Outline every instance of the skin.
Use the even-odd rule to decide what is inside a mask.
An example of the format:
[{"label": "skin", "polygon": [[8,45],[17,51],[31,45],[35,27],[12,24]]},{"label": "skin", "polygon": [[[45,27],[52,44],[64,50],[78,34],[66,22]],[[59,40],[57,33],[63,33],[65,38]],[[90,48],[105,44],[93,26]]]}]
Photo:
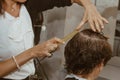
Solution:
[{"label": "skin", "polygon": [[[91,2],[91,0],[71,0],[72,3],[76,3],[84,7],[85,9],[85,10],[82,20],[79,25],[80,26],[76,27],[76,30],[80,30],[83,25],[88,22],[90,26],[93,31],[101,32],[104,27],[104,23],[108,23],[108,22],[105,18],[101,16],[99,12],[98,12],[96,8]],[[9,5],[9,2],[16,3],[16,2],[21,3],[23,3],[27,1],[28,0],[5,0],[6,3],[7,1]],[[8,11],[5,7],[6,12],[7,11],[12,15],[16,17],[20,16],[19,15],[19,14],[18,10],[16,13],[11,13],[8,8]],[[17,10],[21,9],[20,8],[20,7],[18,4],[17,7],[18,9]]]},{"label": "skin", "polygon": [[[16,60],[19,65],[20,66],[21,66],[30,60],[36,57],[46,57],[44,56],[48,57],[46,56],[51,56],[51,53],[49,52],[56,50],[54,49],[58,48],[59,44],[63,44],[64,42],[57,38],[53,38],[41,44],[39,44],[30,49],[27,50],[23,52],[16,56],[15,57]],[[0,77],[2,77],[9,74],[11,72],[17,70],[17,67],[13,59],[11,58],[0,62]]]},{"label": "skin", "polygon": [[96,66],[91,73],[90,73],[86,75],[74,74],[77,76],[81,78],[83,75],[85,79],[86,78],[88,80],[95,80],[98,76],[99,74],[102,70],[104,66],[103,67],[103,63],[98,64],[100,65],[96,65]]},{"label": "skin", "polygon": [[[15,56],[16,60],[19,65],[20,66],[21,66],[30,60],[36,57],[40,57],[49,56],[51,55],[50,52],[56,50],[54,49],[58,48],[59,44],[63,43],[63,41],[61,41],[61,40],[57,38],[52,38],[54,39],[51,39],[41,44],[39,44],[36,46],[19,54],[20,55]],[[76,30],[80,30],[83,25],[87,22],[89,22],[90,25],[93,31],[101,31],[104,27],[104,23],[108,23],[108,21],[99,14],[95,7],[90,1],[91,0],[72,0],[73,3],[76,3],[81,5],[85,8],[85,12],[82,20],[78,27],[77,26]],[[18,17],[19,15],[20,7],[21,5],[17,3],[23,3],[27,1],[25,0],[4,0],[4,2],[2,6],[4,10],[8,12],[10,14],[15,17]],[[0,77],[2,77],[6,75],[7,75],[13,71],[15,71],[17,68],[15,63],[12,58],[5,60],[0,62]],[[15,9],[15,11],[13,12],[11,11],[12,7],[15,3],[16,4]]]},{"label": "skin", "polygon": [[90,26],[93,31],[101,32],[104,27],[104,23],[108,23],[108,22],[105,18],[101,16],[99,12],[98,12],[96,8],[91,2],[91,0],[72,0],[73,3],[76,3],[83,6],[85,9],[84,15],[82,20],[78,27],[76,27],[76,30],[80,30],[83,25],[88,22]]},{"label": "skin", "polygon": [[[30,60],[36,57],[44,57],[51,56],[51,53],[49,52],[56,50],[54,49],[58,48],[59,44],[64,43],[63,41],[57,38],[53,38],[41,44],[39,44],[30,49],[27,50],[23,52],[16,56],[15,57],[16,60],[19,66],[21,66]],[[16,17],[20,16],[19,15],[20,7],[21,5],[17,3],[22,3],[26,1],[27,0],[4,0],[3,7],[3,9],[13,16]],[[17,67],[13,59],[14,58],[11,58],[0,62],[0,77],[4,77],[4,76],[9,74],[14,71],[17,70]],[[15,11],[11,11],[11,7],[15,4]]]},{"label": "skin", "polygon": [[[2,4],[3,9],[11,15],[15,17],[18,17],[19,15],[21,5],[17,3],[22,3],[27,1],[25,0],[4,0],[3,5]],[[12,9],[14,5],[15,10],[13,13]]]}]

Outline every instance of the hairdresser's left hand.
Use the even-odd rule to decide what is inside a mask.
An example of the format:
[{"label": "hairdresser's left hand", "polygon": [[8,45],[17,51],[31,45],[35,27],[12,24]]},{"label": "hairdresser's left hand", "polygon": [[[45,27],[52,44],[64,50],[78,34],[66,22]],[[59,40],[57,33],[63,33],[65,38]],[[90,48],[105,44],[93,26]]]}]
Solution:
[{"label": "hairdresser's left hand", "polygon": [[97,31],[100,32],[104,27],[104,23],[108,23],[108,21],[100,15],[100,14],[97,10],[95,6],[92,4],[90,0],[75,0],[73,1],[77,1],[75,2],[83,6],[85,9],[84,15],[82,20],[78,27],[75,29],[79,30],[84,24],[88,22],[90,26],[93,31]]}]

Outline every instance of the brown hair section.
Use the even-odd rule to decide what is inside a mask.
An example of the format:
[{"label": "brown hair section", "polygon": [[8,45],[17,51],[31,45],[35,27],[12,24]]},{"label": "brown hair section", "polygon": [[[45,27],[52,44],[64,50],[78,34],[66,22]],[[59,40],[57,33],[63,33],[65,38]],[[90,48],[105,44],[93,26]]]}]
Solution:
[{"label": "brown hair section", "polygon": [[82,31],[75,35],[67,44],[65,48],[65,53],[64,51],[65,59],[65,66],[69,74],[70,73],[77,74],[86,75],[92,72],[94,68],[98,65],[103,62],[104,64],[105,65],[111,57],[112,56],[112,52],[110,44],[108,42],[106,37],[99,33],[95,32],[90,29],[86,29]]}]

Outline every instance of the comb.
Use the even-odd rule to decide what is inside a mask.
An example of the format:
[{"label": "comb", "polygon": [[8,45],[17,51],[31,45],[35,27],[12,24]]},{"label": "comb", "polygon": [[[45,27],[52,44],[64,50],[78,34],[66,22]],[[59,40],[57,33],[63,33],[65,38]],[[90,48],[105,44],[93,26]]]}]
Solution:
[{"label": "comb", "polygon": [[72,37],[73,37],[80,31],[76,30],[73,30],[73,31],[61,39],[62,40],[65,42],[69,41],[68,40],[72,39]]}]

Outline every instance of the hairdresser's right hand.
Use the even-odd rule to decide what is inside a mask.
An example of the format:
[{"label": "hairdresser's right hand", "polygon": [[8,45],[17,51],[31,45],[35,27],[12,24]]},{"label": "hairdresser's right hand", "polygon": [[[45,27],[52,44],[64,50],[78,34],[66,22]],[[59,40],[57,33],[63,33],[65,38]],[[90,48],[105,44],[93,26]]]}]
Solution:
[{"label": "hairdresser's right hand", "polygon": [[51,53],[49,53],[55,50],[59,47],[59,44],[63,44],[64,43],[61,39],[57,38],[53,38],[43,43],[37,45],[30,50],[32,50],[31,53],[33,56],[34,57],[38,57],[51,56]]}]

